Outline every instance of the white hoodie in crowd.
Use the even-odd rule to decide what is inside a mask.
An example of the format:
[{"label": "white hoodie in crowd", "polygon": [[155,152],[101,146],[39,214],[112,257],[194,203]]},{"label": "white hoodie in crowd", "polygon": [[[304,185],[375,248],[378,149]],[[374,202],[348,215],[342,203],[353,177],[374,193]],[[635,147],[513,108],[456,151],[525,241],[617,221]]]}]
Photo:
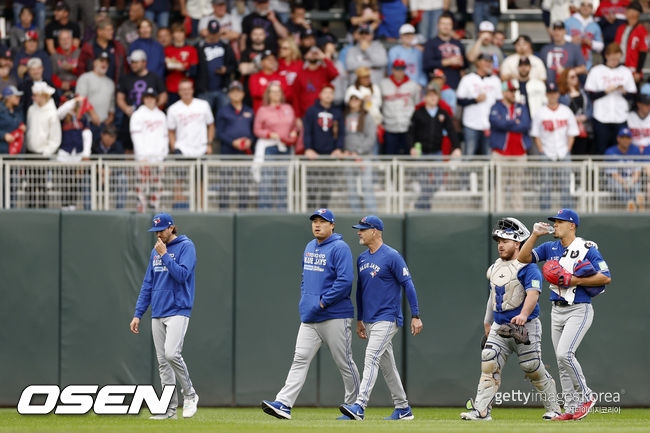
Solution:
[{"label": "white hoodie in crowd", "polygon": [[133,144],[135,159],[139,161],[160,162],[164,160],[168,153],[169,149],[167,122],[165,114],[156,107],[152,110],[147,107],[143,104],[132,115],[130,121],[130,131]]},{"label": "white hoodie in crowd", "polygon": [[61,126],[54,101],[51,99],[42,107],[34,102],[29,108],[27,114],[26,147],[29,152],[36,153],[46,156],[50,156],[54,154],[60,146],[62,137]]}]

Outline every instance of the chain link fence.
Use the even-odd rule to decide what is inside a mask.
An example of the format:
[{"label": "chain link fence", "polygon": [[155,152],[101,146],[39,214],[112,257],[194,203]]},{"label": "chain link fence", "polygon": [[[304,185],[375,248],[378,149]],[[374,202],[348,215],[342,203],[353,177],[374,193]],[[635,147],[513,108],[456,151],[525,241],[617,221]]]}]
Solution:
[{"label": "chain link fence", "polygon": [[197,160],[172,159],[154,164],[124,159],[115,160],[101,159],[72,163],[38,160],[27,157],[0,159],[2,208],[55,208],[87,210],[169,211],[179,209],[214,212],[261,211],[279,213],[303,213],[325,206],[338,213],[389,214],[415,211],[430,212],[543,212],[568,206],[579,212],[610,212],[647,211],[650,175],[650,158],[624,162],[611,160],[545,161],[537,159],[492,158],[483,160],[443,159],[321,159],[313,161],[298,158],[276,159],[255,162],[251,159],[223,159],[209,158]]}]

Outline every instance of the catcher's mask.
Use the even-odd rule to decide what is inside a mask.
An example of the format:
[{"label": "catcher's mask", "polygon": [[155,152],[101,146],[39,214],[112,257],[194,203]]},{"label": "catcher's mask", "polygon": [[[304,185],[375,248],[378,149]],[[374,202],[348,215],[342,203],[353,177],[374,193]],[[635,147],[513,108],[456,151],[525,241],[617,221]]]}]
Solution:
[{"label": "catcher's mask", "polygon": [[511,240],[518,242],[524,242],[530,235],[530,233],[524,224],[515,218],[509,217],[498,220],[496,225],[491,235],[496,242],[499,238]]}]

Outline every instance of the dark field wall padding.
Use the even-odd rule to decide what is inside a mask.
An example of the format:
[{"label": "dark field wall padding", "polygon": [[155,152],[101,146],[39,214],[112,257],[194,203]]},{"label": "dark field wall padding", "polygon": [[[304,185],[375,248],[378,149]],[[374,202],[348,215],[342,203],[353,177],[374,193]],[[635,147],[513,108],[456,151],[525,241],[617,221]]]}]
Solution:
[{"label": "dark field wall padding", "polygon": [[[232,252],[234,240],[234,217],[230,215],[214,215],[183,213],[174,213],[173,217],[180,234],[186,234],[195,244],[197,257],[195,302],[183,350],[183,354],[189,369],[192,380],[200,396],[201,405],[229,405],[233,403],[233,302],[234,258]],[[157,365],[154,360],[154,368],[157,373]],[[159,383],[157,376],[153,382]]]},{"label": "dark field wall padding", "polygon": [[445,215],[407,214],[406,219],[406,258],[415,285],[417,289],[422,312],[423,334],[417,337],[407,336],[407,391],[411,402],[418,405],[448,405],[463,406],[466,399],[474,395],[480,367],[479,341],[481,336],[487,291],[486,275],[488,247],[488,215],[449,214]]},{"label": "dark field wall padding", "polygon": [[153,242],[153,236],[146,230],[151,226],[150,215],[112,212],[114,213],[62,212],[61,220],[61,385],[82,384],[151,383],[152,373],[152,342],[149,312],[142,318],[139,335],[131,334],[129,327]]},{"label": "dark field wall padding", "polygon": [[15,406],[23,389],[30,384],[54,384],[58,383],[59,361],[59,236],[60,212],[0,211],[0,244],[2,248],[0,267],[1,288],[0,315],[2,323],[0,361],[0,405]]}]

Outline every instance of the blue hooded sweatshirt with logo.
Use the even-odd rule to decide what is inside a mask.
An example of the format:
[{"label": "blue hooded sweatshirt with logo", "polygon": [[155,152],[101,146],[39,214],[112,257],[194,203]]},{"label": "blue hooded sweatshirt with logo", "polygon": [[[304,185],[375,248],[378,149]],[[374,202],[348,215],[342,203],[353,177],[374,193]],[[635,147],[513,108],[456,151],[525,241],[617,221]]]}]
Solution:
[{"label": "blue hooded sweatshirt with logo", "polygon": [[134,317],[141,318],[151,304],[152,318],[167,317],[177,315],[190,317],[195,295],[195,277],[196,253],[194,243],[186,236],[182,234],[167,244],[167,253],[161,257],[154,248],[151,253],[150,260],[136,305]]},{"label": "blue hooded sweatshirt with logo", "polygon": [[[354,308],[350,298],[354,274],[353,257],[349,246],[342,239],[340,234],[334,233],[320,244],[315,239],[308,243],[305,249],[303,257],[303,269],[301,287],[301,296],[299,307],[301,322],[306,323],[313,323],[333,319],[354,317]],[[319,305],[323,303],[324,309]]]}]

